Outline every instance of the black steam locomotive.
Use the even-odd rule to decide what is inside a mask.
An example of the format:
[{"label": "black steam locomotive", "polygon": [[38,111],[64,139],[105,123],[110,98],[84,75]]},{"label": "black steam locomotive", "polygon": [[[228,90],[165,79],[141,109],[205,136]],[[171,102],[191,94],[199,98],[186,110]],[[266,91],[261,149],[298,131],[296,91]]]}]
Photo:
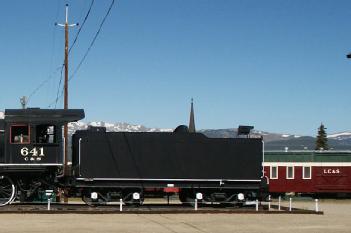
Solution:
[{"label": "black steam locomotive", "polygon": [[185,128],[180,128],[173,133],[108,132],[102,127],[91,127],[85,130],[76,131],[71,138],[69,173],[64,173],[64,139],[62,133],[62,128],[64,124],[84,119],[84,111],[79,109],[61,110],[37,109],[5,110],[5,118],[0,121],[0,205],[6,205],[15,200],[24,201],[31,201],[46,190],[67,190],[66,195],[75,197],[80,196],[87,204],[98,203],[104,203],[122,199],[125,204],[141,204],[144,197],[153,192],[167,188],[177,188],[179,192],[179,200],[185,203],[193,201],[200,192],[202,199],[209,202],[236,203],[262,198],[267,188],[265,179],[262,172],[263,150],[263,143],[261,138],[208,138],[200,133],[189,133]]}]

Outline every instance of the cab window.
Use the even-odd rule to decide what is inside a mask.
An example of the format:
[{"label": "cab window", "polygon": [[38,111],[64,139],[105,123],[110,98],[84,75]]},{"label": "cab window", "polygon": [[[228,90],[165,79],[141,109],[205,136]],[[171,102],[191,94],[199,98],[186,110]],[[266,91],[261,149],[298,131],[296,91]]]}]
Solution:
[{"label": "cab window", "polygon": [[36,142],[39,143],[56,143],[56,127],[53,125],[37,125],[36,128]]},{"label": "cab window", "polygon": [[10,143],[15,144],[26,144],[30,143],[29,130],[29,126],[27,125],[12,125],[10,131]]}]

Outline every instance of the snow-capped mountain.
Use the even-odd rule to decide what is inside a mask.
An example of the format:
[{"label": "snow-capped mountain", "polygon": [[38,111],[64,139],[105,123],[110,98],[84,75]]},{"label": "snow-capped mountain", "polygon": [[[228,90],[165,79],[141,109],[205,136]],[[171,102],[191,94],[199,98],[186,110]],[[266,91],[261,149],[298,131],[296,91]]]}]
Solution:
[{"label": "snow-capped mountain", "polygon": [[351,139],[351,132],[341,132],[339,133],[338,133],[327,135],[327,138],[339,140]]},{"label": "snow-capped mountain", "polygon": [[[298,135],[288,134],[273,133],[264,131],[256,130],[252,130],[251,135],[256,136],[262,136],[265,142],[276,141],[280,141],[287,140],[302,137]],[[203,133],[207,136],[209,137],[220,138],[233,138],[237,136],[237,129],[235,128],[232,128],[228,129],[210,129],[200,130],[199,132]]]},{"label": "snow-capped mountain", "polygon": [[[109,123],[101,121],[96,121],[87,123],[81,121],[69,123],[69,133],[72,134],[77,130],[83,130],[88,128],[88,126],[101,127],[106,127],[106,131],[111,132],[173,132],[174,129],[148,128],[142,125],[136,125],[125,123]],[[300,138],[301,136],[290,134],[283,134],[266,132],[266,131],[253,130],[251,134],[253,136],[262,136],[265,142],[267,143],[271,142],[280,141],[284,144],[286,142],[291,140]],[[209,129],[199,130],[197,131],[204,134],[208,137],[215,138],[233,138],[237,137],[237,128],[230,128],[228,129]]]},{"label": "snow-capped mountain", "polygon": [[85,123],[86,122],[78,121],[80,122],[75,122],[69,123],[69,133],[73,133],[77,130],[83,130],[88,128],[88,126],[101,127],[105,127],[107,132],[122,132],[120,131],[127,132],[171,132],[174,130],[172,129],[168,129],[152,128],[148,128],[142,125],[136,125],[125,123],[109,123],[101,121]]}]

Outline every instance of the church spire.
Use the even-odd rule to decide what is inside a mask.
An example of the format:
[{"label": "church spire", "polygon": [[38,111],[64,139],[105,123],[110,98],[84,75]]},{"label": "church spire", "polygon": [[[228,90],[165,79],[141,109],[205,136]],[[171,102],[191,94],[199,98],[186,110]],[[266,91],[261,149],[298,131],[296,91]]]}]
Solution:
[{"label": "church spire", "polygon": [[193,97],[191,100],[191,110],[190,114],[189,127],[189,131],[190,133],[194,133],[196,132],[195,125],[194,115],[193,102]]}]

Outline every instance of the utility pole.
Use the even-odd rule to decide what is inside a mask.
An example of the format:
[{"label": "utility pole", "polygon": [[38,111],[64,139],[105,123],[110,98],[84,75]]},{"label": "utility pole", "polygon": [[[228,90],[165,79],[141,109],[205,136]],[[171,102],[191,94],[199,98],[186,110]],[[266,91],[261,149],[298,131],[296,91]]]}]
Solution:
[{"label": "utility pole", "polygon": [[[69,32],[68,28],[71,27],[80,25],[78,23],[74,24],[68,24],[68,4],[66,4],[65,9],[65,24],[60,24],[56,23],[54,24],[60,26],[64,27],[65,31],[65,53],[64,58],[65,56],[64,63],[65,72],[64,87],[64,109],[67,110],[68,108],[68,52],[69,42],[68,40],[69,36]],[[66,123],[64,126],[64,175],[69,175],[68,166],[67,164],[68,160],[68,126]]]},{"label": "utility pole", "polygon": [[[65,72],[64,87],[64,109],[67,110],[68,108],[68,52],[69,42],[68,40],[69,36],[69,32],[68,28],[71,27],[80,25],[78,23],[74,24],[68,24],[68,4],[66,4],[65,9],[65,24],[61,24],[55,23],[55,25],[56,25],[64,27],[65,31],[65,47],[64,58],[65,56],[64,63]],[[68,125],[67,122],[64,126],[64,160],[63,175],[66,176],[70,175],[70,173],[68,165]],[[66,203],[68,202],[67,191],[65,188],[64,193],[64,202]]]}]

